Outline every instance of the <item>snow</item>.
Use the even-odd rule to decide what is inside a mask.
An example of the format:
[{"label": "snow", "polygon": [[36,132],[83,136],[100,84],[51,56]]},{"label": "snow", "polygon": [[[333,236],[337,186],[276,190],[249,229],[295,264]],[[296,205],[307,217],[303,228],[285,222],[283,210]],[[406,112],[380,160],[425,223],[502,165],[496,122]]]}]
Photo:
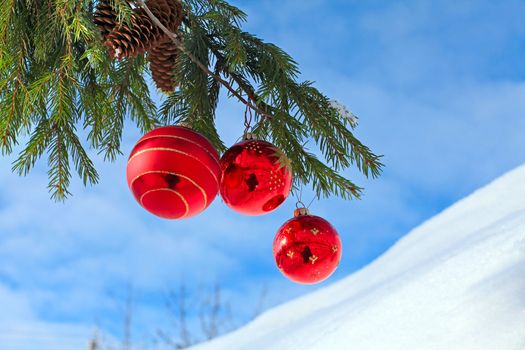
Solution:
[{"label": "snow", "polygon": [[270,310],[243,328],[210,342],[196,346],[193,350],[236,349],[309,350],[317,349],[330,350],[346,349],[367,350],[431,350],[458,349],[525,350],[525,166],[522,166],[474,193],[412,231],[382,256],[365,268],[328,287]]}]

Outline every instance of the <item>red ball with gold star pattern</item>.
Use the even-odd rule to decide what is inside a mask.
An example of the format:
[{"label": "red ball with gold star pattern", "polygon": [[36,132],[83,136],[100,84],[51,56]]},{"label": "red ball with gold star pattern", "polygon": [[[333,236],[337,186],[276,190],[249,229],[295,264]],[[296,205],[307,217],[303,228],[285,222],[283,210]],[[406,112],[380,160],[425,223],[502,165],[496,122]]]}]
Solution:
[{"label": "red ball with gold star pattern", "polygon": [[314,284],[322,282],[330,276],[337,268],[341,259],[342,250],[342,246],[340,238],[334,227],[327,221],[321,217],[310,215],[307,208],[302,208],[295,211],[295,217],[284,224],[279,230],[273,242],[273,251],[275,260],[279,269],[286,277],[295,282],[303,284]]},{"label": "red ball with gold star pattern", "polygon": [[178,126],[167,126],[158,128],[146,134],[140,139],[131,152],[127,166],[127,182],[135,198],[141,206],[151,213],[162,218],[171,219],[180,219],[192,217],[200,213],[210,205],[218,193],[219,187],[220,173],[219,155],[208,139],[202,135],[186,127]]},{"label": "red ball with gold star pattern", "polygon": [[269,142],[253,139],[249,139],[235,145],[226,152],[221,159],[222,175],[220,185],[220,193],[225,203],[232,209],[239,213],[254,216],[258,216],[270,213],[281,205],[289,195],[292,185],[292,173],[289,160],[278,148]]}]

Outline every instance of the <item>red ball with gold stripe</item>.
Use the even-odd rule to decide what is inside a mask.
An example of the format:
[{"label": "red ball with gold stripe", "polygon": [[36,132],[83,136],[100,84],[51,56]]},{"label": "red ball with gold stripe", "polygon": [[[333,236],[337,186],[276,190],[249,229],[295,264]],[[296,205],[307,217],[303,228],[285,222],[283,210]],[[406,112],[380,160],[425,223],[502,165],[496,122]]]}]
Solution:
[{"label": "red ball with gold stripe", "polygon": [[256,216],[267,214],[279,207],[289,195],[292,184],[292,173],[289,159],[275,146],[268,142],[255,139],[249,134],[244,141],[235,145],[226,152],[221,159],[222,175],[220,185],[220,193],[225,203],[232,209],[242,214]]},{"label": "red ball with gold stripe", "polygon": [[168,219],[180,219],[192,217],[200,213],[210,205],[218,193],[219,187],[220,172],[219,155],[209,140],[200,134],[186,127],[178,126],[167,126],[158,128],[144,135],[135,146],[130,155],[127,166],[127,178],[128,184],[135,198],[141,206],[154,215]]},{"label": "red ball with gold stripe", "polygon": [[295,217],[285,223],[279,230],[273,242],[273,251],[275,260],[279,269],[286,277],[295,282],[303,284],[313,284],[321,282],[328,278],[337,268],[341,259],[342,249],[341,241],[339,235],[333,226],[327,221],[321,217],[310,215],[309,211],[305,208],[295,210]]}]

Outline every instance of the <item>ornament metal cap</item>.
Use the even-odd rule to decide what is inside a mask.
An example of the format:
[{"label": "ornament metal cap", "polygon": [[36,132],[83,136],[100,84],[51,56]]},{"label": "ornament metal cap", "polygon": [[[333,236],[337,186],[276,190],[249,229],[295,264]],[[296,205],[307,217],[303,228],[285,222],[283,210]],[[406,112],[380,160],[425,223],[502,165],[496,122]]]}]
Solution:
[{"label": "ornament metal cap", "polygon": [[243,137],[243,140],[246,141],[251,140],[255,140],[256,138],[255,134],[251,133],[245,133]]},{"label": "ornament metal cap", "polygon": [[310,212],[308,208],[297,208],[294,212],[294,217],[305,216],[311,215],[310,214]]}]

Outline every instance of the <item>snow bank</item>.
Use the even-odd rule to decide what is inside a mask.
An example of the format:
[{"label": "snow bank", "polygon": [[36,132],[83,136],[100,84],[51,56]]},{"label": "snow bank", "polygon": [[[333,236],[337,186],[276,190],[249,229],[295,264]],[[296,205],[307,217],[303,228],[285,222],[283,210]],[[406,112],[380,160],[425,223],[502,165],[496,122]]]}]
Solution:
[{"label": "snow bank", "polygon": [[412,231],[372,264],[335,284],[271,310],[241,329],[211,342],[192,348],[196,350],[236,349],[243,350],[294,350],[344,350],[352,349],[361,350],[447,350],[458,349],[525,350],[525,166],[522,166],[474,193]]}]

